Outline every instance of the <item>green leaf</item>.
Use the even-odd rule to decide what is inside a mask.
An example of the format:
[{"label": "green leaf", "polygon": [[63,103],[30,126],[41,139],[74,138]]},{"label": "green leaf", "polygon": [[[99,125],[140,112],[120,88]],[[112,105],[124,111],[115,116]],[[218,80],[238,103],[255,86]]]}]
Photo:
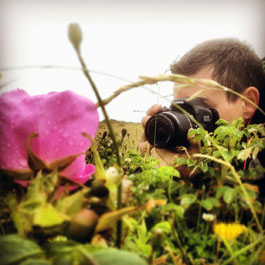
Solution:
[{"label": "green leaf", "polygon": [[158,169],[158,173],[161,174],[164,181],[169,181],[172,176],[179,177],[180,177],[180,174],[174,167],[170,166],[162,166]]},{"label": "green leaf", "polygon": [[223,199],[224,197],[224,201],[228,204],[232,202],[236,195],[236,190],[232,188],[229,188],[229,187],[225,190],[224,194]]},{"label": "green leaf", "polygon": [[56,210],[51,204],[43,204],[42,206],[37,208],[34,213],[33,224],[37,226],[43,227],[43,228],[56,226],[62,224],[66,219],[66,217],[64,217],[58,212]]},{"label": "green leaf", "polygon": [[171,203],[166,204],[164,207],[163,205],[163,210],[166,212],[172,211],[173,213],[173,211],[177,213],[175,214],[182,219],[183,219],[185,210],[183,206],[178,205]]},{"label": "green leaf", "polygon": [[220,206],[220,202],[215,198],[208,198],[204,200],[203,200],[200,202],[202,207],[203,207],[207,210],[209,211],[213,209],[214,207],[218,207]]},{"label": "green leaf", "polygon": [[28,188],[26,196],[26,200],[31,200],[29,199],[36,200],[45,201],[47,197],[43,189],[43,178],[42,171],[39,171],[37,175],[30,183],[28,187]]},{"label": "green leaf", "polygon": [[229,122],[223,119],[220,119],[215,123],[219,126],[228,126],[229,124]]},{"label": "green leaf", "polygon": [[158,223],[151,229],[153,230],[158,228],[160,229],[164,232],[168,234],[170,233],[172,229],[171,230],[171,225],[168,221],[164,221],[159,223]]},{"label": "green leaf", "polygon": [[235,156],[235,152],[233,149],[229,151],[225,150],[222,150],[221,153],[222,156],[225,160],[226,161],[228,162],[232,160]]},{"label": "green leaf", "polygon": [[7,203],[8,205],[11,210],[11,216],[17,230],[20,235],[25,235],[30,231],[32,227],[32,223],[31,218],[33,214],[28,212],[29,211],[22,210],[22,212],[20,208],[22,208],[23,204],[22,205],[18,205],[17,199],[15,194],[13,193],[9,193],[7,197]]},{"label": "green leaf", "polygon": [[136,211],[140,208],[137,207],[129,207],[118,210],[109,212],[104,214],[99,218],[98,223],[96,227],[96,232],[99,232],[105,230],[110,227],[115,223],[121,218],[125,215]]},{"label": "green leaf", "polygon": [[181,196],[181,205],[185,207],[188,207],[195,202],[197,198],[195,194],[185,194]]},{"label": "green leaf", "polygon": [[11,234],[13,235],[9,235],[0,237],[0,253],[1,265],[12,265],[26,259],[30,257],[42,257],[43,254],[41,248],[34,242],[30,240],[20,236],[16,234]]},{"label": "green leaf", "polygon": [[18,265],[52,265],[52,263],[50,261],[42,259],[35,259],[29,258],[31,259],[28,259]]},{"label": "green leaf", "polygon": [[230,187],[226,186],[220,186],[222,187],[218,187],[216,190],[216,198],[219,199],[222,197],[227,189],[230,189]]},{"label": "green leaf", "polygon": [[84,198],[84,190],[80,190],[69,196],[63,197],[64,198],[59,198],[55,206],[58,211],[67,215],[73,217],[81,210]]},{"label": "green leaf", "polygon": [[147,262],[134,253],[131,253],[127,251],[114,249],[108,248],[109,249],[105,249],[97,251],[92,253],[92,257],[94,258],[98,265],[114,265],[112,264],[119,265],[147,265]]},{"label": "green leaf", "polygon": [[177,158],[176,161],[176,165],[178,166],[187,165],[187,158]]}]

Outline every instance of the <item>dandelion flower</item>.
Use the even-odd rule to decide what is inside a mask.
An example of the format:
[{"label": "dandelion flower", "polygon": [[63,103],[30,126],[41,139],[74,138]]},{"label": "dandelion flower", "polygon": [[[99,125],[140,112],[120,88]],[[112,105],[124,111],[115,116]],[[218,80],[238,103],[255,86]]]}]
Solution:
[{"label": "dandelion flower", "polygon": [[213,229],[215,234],[217,234],[221,239],[225,240],[230,241],[238,237],[238,236],[246,231],[246,226],[240,224],[232,223],[227,223],[229,224],[223,223],[215,223]]}]

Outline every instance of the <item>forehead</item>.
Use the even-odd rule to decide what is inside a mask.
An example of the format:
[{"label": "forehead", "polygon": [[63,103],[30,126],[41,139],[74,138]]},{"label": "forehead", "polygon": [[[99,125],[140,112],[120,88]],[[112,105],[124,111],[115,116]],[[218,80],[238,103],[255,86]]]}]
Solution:
[{"label": "forehead", "polygon": [[174,88],[174,98],[190,97],[191,96],[200,91],[201,91],[198,95],[199,97],[206,98],[210,97],[209,98],[217,96],[221,96],[219,95],[226,93],[223,91],[221,91],[217,89],[204,89],[196,87],[186,87],[188,88],[184,88],[178,89],[179,88]]},{"label": "forehead", "polygon": [[[204,99],[210,100],[219,99],[226,97],[226,92],[215,89],[204,89],[198,96]],[[190,97],[191,96],[203,88],[195,87],[190,87],[178,89],[177,87],[178,86],[174,87],[174,98]],[[188,76],[194,78],[199,79],[203,78],[204,79],[213,79],[212,76],[213,68],[211,67],[207,67],[200,70],[200,71],[195,74]]]}]

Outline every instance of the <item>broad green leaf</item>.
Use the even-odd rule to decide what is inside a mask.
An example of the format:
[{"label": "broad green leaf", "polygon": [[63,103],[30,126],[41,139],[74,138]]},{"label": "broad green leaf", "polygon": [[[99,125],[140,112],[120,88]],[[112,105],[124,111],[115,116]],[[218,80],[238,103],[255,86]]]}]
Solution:
[{"label": "broad green leaf", "polygon": [[170,166],[163,166],[158,169],[159,174],[162,174],[163,178],[163,180],[170,180],[170,177],[174,176],[176,177],[180,177],[180,174],[174,167]]},{"label": "broad green leaf", "polygon": [[171,225],[168,221],[165,221],[158,223],[151,229],[153,230],[158,228],[162,230],[163,232],[167,233],[167,234],[171,232]]},{"label": "broad green leaf", "polygon": [[181,196],[181,205],[185,207],[188,207],[195,202],[197,198],[195,194],[185,194]]},{"label": "broad green leaf", "polygon": [[140,258],[137,254],[131,253],[127,251],[115,249],[107,248],[108,249],[103,249],[92,253],[92,257],[94,258],[98,265],[143,265],[147,265],[147,263],[144,259]]},{"label": "broad green leaf", "polygon": [[54,191],[56,186],[58,182],[58,174],[56,170],[55,170],[49,174],[42,177],[42,188],[41,186],[42,191],[49,195]]},{"label": "broad green leaf", "polygon": [[9,235],[0,237],[0,257],[1,265],[12,265],[19,262],[31,257],[40,258],[43,254],[41,248],[34,242],[30,240],[16,234],[11,234],[13,235]]},{"label": "broad green leaf", "polygon": [[208,198],[201,201],[201,206],[205,208],[205,209],[209,211],[213,209],[214,207],[218,207],[220,206],[220,202],[215,198]]},{"label": "broad green leaf", "polygon": [[35,200],[39,200],[44,202],[46,200],[47,196],[44,191],[43,188],[43,176],[42,171],[39,171],[36,177],[32,180],[28,186],[28,188],[26,196],[26,200],[31,200],[31,199]]},{"label": "broad green leaf", "polygon": [[222,187],[218,187],[216,190],[216,198],[219,199],[222,197],[227,189],[230,189],[230,187],[226,186],[220,186]]},{"label": "broad green leaf", "polygon": [[220,119],[215,123],[219,126],[228,126],[229,124],[229,122],[223,119]]},{"label": "broad green leaf", "polygon": [[185,158],[177,158],[176,161],[176,165],[179,166],[186,165],[187,163],[187,159]]},{"label": "broad green leaf", "polygon": [[59,212],[57,212],[55,208],[50,204],[46,203],[48,204],[44,204],[40,207],[38,207],[35,211],[33,220],[33,224],[44,228],[49,227],[51,227],[62,224],[63,222],[67,220],[67,218],[62,216]]},{"label": "broad green leaf", "polygon": [[99,232],[105,230],[110,227],[115,223],[121,218],[125,215],[136,211],[140,208],[138,207],[129,207],[118,210],[109,212],[104,214],[99,218],[98,223],[96,227],[96,232]]},{"label": "broad green leaf", "polygon": [[11,216],[12,218],[19,235],[25,235],[30,231],[32,227],[32,223],[31,219],[33,215],[33,213],[29,213],[28,211],[21,211],[21,205],[18,206],[18,204],[16,196],[14,193],[9,193],[7,197],[7,203],[9,207],[11,210]]},{"label": "broad green leaf", "polygon": [[80,190],[71,195],[61,198],[59,198],[57,202],[55,207],[58,211],[67,215],[73,217],[81,210],[84,198],[84,190]]},{"label": "broad green leaf", "polygon": [[226,203],[228,204],[232,202],[236,195],[236,190],[232,188],[227,188],[224,193],[224,194],[223,198]]},{"label": "broad green leaf", "polygon": [[53,265],[50,261],[42,259],[35,259],[29,258],[31,259],[28,259],[18,265]]},{"label": "broad green leaf", "polygon": [[226,150],[222,150],[221,153],[222,157],[226,160],[224,161],[228,161],[228,162],[232,160],[233,159],[235,155],[235,151],[233,150],[228,151]]}]

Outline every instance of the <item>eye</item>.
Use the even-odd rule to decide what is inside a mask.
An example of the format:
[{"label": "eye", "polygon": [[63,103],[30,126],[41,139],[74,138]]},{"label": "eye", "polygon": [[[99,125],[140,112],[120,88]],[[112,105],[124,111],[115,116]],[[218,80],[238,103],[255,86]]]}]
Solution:
[{"label": "eye", "polygon": [[201,98],[204,103],[213,108],[214,106],[215,108],[215,104],[208,98],[205,98],[203,97]]}]

